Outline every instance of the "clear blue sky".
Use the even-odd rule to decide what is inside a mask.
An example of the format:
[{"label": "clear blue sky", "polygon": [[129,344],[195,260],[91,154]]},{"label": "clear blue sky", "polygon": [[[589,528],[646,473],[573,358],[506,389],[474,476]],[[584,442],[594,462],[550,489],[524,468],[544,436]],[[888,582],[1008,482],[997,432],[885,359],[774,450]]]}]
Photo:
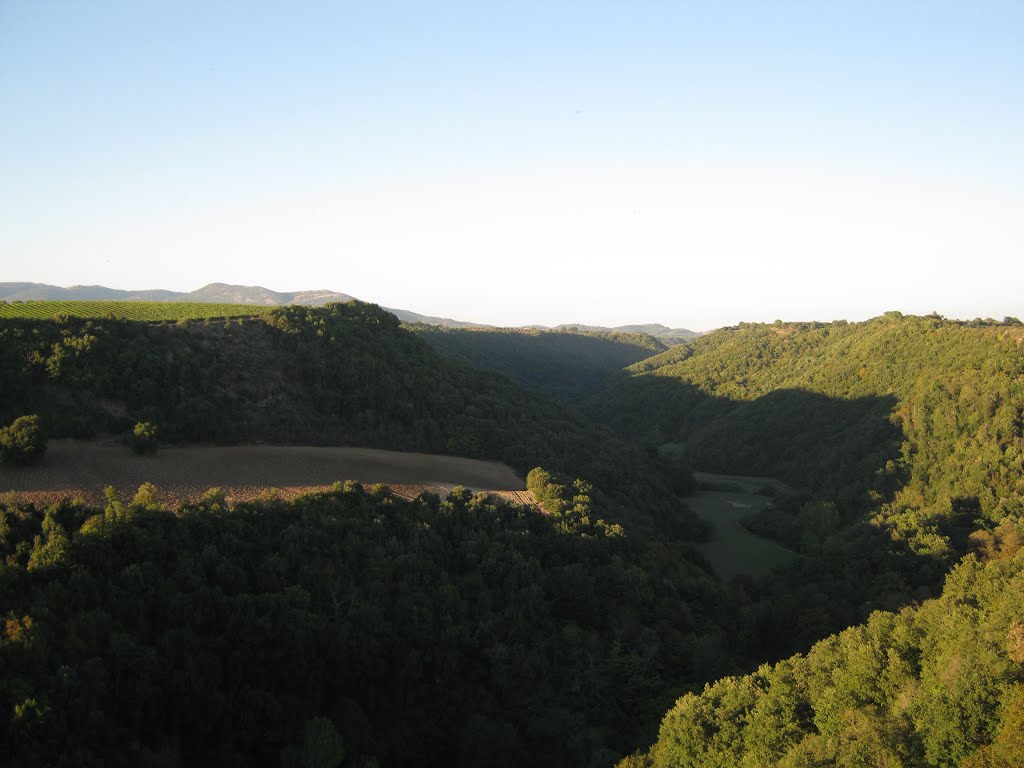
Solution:
[{"label": "clear blue sky", "polygon": [[214,280],[281,289],[330,288],[390,306],[496,324],[657,322],[700,329],[746,320],[864,318],[891,309],[962,317],[1024,315],[1024,5],[1020,2],[372,2],[62,2],[4,0],[0,16],[0,280],[191,290]]}]

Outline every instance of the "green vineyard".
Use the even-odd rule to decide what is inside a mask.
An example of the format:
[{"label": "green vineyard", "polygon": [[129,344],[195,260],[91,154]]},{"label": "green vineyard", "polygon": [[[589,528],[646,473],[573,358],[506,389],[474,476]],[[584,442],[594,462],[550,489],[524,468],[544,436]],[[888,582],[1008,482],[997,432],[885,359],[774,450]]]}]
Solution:
[{"label": "green vineyard", "polygon": [[129,320],[154,322],[244,317],[268,314],[274,310],[275,306],[189,302],[79,301],[26,301],[10,303],[0,303],[0,318],[56,319],[61,316],[88,318],[105,318],[110,317]]}]

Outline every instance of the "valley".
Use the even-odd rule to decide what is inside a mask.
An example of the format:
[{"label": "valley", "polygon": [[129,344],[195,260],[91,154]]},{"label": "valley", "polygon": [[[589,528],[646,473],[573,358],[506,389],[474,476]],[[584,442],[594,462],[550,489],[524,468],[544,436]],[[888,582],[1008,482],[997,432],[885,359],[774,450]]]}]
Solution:
[{"label": "valley", "polygon": [[31,315],[31,303],[0,323],[0,609],[5,615],[0,660],[11,673],[0,681],[0,738],[24,765],[300,765],[301,735],[314,727],[346,745],[345,765],[796,766],[1016,766],[1024,673],[1024,370],[1019,323],[886,315],[863,323],[742,324],[671,345],[642,332],[439,329],[405,324],[377,306],[356,303],[279,307],[223,322]]},{"label": "valley", "polygon": [[[726,580],[741,575],[756,578],[766,577],[774,570],[791,563],[796,556],[794,552],[769,539],[753,534],[743,525],[743,521],[764,510],[773,503],[773,495],[792,492],[786,485],[771,479],[696,472],[697,490],[687,501],[693,510],[712,527],[709,540],[699,545],[700,550],[708,559],[718,575]],[[771,489],[772,493],[767,495],[764,489]]]},{"label": "valley", "polygon": [[926,2],[215,2],[13,2],[0,4],[0,255],[0,768],[1024,768],[1024,1]]}]

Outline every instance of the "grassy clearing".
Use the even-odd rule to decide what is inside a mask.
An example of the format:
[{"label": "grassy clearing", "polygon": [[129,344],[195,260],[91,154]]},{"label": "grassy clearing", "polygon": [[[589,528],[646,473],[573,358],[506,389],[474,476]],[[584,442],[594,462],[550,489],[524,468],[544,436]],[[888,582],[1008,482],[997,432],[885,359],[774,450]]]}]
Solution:
[{"label": "grassy clearing", "polygon": [[701,473],[695,473],[700,490],[688,500],[689,506],[712,526],[712,539],[699,547],[721,577],[727,579],[741,574],[757,578],[769,574],[772,570],[793,560],[797,554],[776,543],[753,534],[741,525],[741,520],[761,510],[771,503],[771,497],[754,492],[770,487],[779,494],[791,490],[784,484],[774,479]]},{"label": "grassy clearing", "polygon": [[196,302],[141,302],[119,301],[23,301],[25,302],[0,303],[0,318],[53,319],[63,315],[84,318],[102,318],[111,317],[136,321],[154,322],[209,319],[236,317],[249,317],[266,314],[273,311],[277,307],[261,305],[206,303]]}]

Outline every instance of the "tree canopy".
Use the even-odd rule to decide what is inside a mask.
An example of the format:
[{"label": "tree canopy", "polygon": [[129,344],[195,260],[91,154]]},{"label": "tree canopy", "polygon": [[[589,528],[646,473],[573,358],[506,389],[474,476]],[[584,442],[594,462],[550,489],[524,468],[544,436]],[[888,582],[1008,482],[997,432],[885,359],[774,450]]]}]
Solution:
[{"label": "tree canopy", "polygon": [[781,477],[802,491],[795,497],[778,499],[769,510],[747,523],[753,531],[778,539],[805,555],[772,587],[763,635],[796,643],[775,645],[774,652],[785,653],[865,617],[872,609],[894,607],[935,593],[945,572],[967,551],[972,531],[990,531],[1004,519],[1024,514],[1024,331],[1015,323],[961,322],[891,313],[865,322],[745,324],[715,332],[631,366],[586,403],[589,415],[651,448],[666,443],[685,446],[691,463],[701,470]]},{"label": "tree canopy", "polygon": [[[354,302],[325,308],[287,307],[250,319],[155,325],[111,319],[0,320],[0,423],[43,425],[51,437],[118,434],[137,441],[260,442],[362,445],[501,460],[522,472],[540,508],[510,506],[460,490],[408,501],[351,484],[288,502],[270,498],[235,506],[214,488],[197,503],[167,510],[147,483],[128,504],[111,493],[103,510],[69,500],[45,509],[0,498],[0,723],[0,740],[18,765],[610,765],[657,735],[653,748],[624,759],[625,766],[1020,766],[1024,697],[1024,560],[1024,331],[1017,320],[962,322],[892,313],[864,323],[741,325],[614,369],[651,350],[620,339],[523,334],[523,339],[435,333],[436,350],[382,309]],[[707,530],[677,495],[694,487],[689,462],[705,470],[785,479],[796,491],[765,481],[773,502],[743,524],[796,550],[790,565],[764,578],[721,581],[691,543]],[[565,352],[568,358],[545,390],[562,404],[514,384]]]},{"label": "tree canopy", "polygon": [[9,426],[0,428],[0,458],[5,462],[16,464],[29,464],[38,462],[43,458],[47,445],[47,438],[41,427],[39,417],[35,414],[17,417]]},{"label": "tree canopy", "polygon": [[345,754],[346,765],[436,765],[609,764],[649,734],[649,727],[685,683],[706,673],[693,665],[693,649],[717,627],[717,586],[707,572],[692,564],[680,547],[634,539],[606,520],[593,500],[555,517],[456,490],[444,499],[428,494],[410,502],[350,483],[290,502],[268,500],[229,507],[215,490],[198,503],[168,511],[155,502],[154,488],[143,487],[130,504],[111,494],[105,510],[68,502],[43,511],[10,503],[0,504],[0,604],[5,623],[0,635],[0,747],[22,766],[212,765],[239,766],[325,765]]},{"label": "tree canopy", "polygon": [[658,739],[648,752],[623,761],[619,766],[681,767],[721,765],[765,768],[807,766],[931,766],[939,768],[1024,765],[1024,657],[1020,645],[1024,624],[1024,519],[1000,525],[997,546],[979,561],[972,553],[949,574],[941,597],[896,613],[876,612],[866,623],[820,641],[808,652],[759,669],[750,675],[725,678],[681,698],[663,719]]}]

